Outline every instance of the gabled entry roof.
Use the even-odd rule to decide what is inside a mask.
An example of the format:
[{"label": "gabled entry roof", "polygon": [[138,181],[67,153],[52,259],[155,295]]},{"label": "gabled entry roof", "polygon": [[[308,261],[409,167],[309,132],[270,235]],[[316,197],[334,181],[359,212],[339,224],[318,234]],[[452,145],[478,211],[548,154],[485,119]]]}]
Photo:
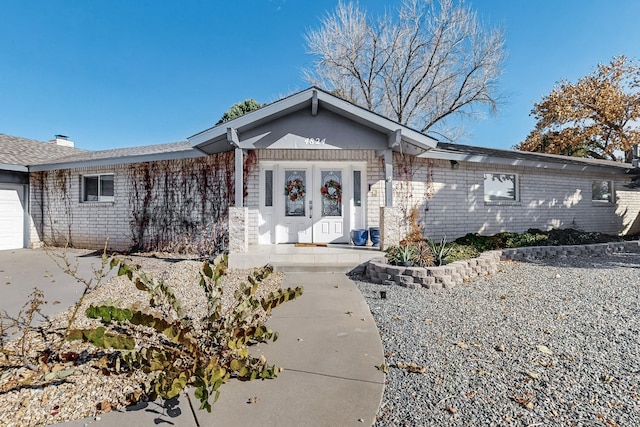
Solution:
[{"label": "gabled entry roof", "polygon": [[[268,148],[260,144],[260,138],[256,137],[244,139],[243,134],[291,115],[307,109],[309,116],[317,116],[319,111],[323,110],[387,136],[389,148],[415,155],[422,153],[435,147],[438,141],[421,133],[322,90],[315,86],[287,97],[237,118],[221,124],[196,134],[188,138],[189,143],[195,148],[209,154],[227,151],[237,148],[247,149],[262,148]],[[358,148],[380,148],[378,147],[365,147],[361,146]]]}]

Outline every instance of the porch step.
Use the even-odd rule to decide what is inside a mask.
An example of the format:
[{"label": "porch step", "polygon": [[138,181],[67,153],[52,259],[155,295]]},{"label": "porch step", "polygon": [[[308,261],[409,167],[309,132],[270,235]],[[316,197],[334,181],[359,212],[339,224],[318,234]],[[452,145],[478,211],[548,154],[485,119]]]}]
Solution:
[{"label": "porch step", "polygon": [[385,255],[378,249],[370,248],[358,248],[346,245],[330,245],[326,247],[296,247],[292,245],[251,246],[246,253],[230,253],[229,258],[229,268],[251,268],[269,264],[273,265],[276,270],[291,272],[347,272],[372,258],[378,258]]},{"label": "porch step", "polygon": [[325,264],[321,263],[307,264],[277,264],[273,263],[274,271],[286,273],[348,273],[358,266],[352,263],[346,264]]}]

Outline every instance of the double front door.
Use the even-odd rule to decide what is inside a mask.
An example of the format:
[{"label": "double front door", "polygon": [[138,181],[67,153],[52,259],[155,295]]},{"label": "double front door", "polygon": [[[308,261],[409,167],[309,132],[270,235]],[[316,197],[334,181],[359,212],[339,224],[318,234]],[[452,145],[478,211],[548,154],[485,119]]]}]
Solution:
[{"label": "double front door", "polygon": [[349,186],[345,184],[345,168],[315,165],[302,168],[293,166],[282,168],[282,174],[284,193],[284,198],[279,218],[279,228],[281,232],[278,240],[288,243],[317,243],[346,242],[345,225],[345,220],[348,216],[349,197],[345,190],[350,190]]},{"label": "double front door", "polygon": [[366,192],[362,178],[366,170],[366,162],[345,162],[276,161],[260,163],[260,196],[258,230],[259,243],[349,243],[350,229],[363,228],[365,222],[364,199]]}]

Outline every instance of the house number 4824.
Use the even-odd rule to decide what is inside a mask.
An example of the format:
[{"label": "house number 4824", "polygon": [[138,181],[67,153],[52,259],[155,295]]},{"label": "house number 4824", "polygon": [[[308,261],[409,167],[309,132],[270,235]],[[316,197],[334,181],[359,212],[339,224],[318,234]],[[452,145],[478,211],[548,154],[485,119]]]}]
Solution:
[{"label": "house number 4824", "polygon": [[305,138],[305,144],[312,145],[321,145],[325,144],[326,140],[326,138],[321,139],[319,138]]}]

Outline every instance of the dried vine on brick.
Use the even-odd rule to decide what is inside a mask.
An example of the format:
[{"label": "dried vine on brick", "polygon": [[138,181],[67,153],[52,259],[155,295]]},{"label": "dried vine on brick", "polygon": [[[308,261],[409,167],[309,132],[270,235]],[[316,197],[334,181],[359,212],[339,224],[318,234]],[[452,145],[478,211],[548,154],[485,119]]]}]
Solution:
[{"label": "dried vine on brick", "polygon": [[232,152],[199,158],[147,163],[143,165],[135,165],[129,168],[129,177],[133,191],[130,192],[131,228],[134,251],[151,251],[192,252],[204,254],[217,253],[226,249],[228,238],[227,222],[228,210],[233,194],[227,183],[233,182],[234,157]]},{"label": "dried vine on brick", "polygon": [[67,169],[56,171],[52,173],[45,171],[32,174],[33,201],[38,207],[32,210],[38,217],[33,219],[43,240],[47,244],[61,246],[72,246],[72,229],[73,221],[72,200],[70,194],[71,178],[71,171]]},{"label": "dried vine on brick", "polygon": [[257,164],[257,156],[255,150],[250,150],[247,155],[244,161],[243,174],[243,197],[246,198],[248,194],[248,178],[251,173],[253,169]]}]

